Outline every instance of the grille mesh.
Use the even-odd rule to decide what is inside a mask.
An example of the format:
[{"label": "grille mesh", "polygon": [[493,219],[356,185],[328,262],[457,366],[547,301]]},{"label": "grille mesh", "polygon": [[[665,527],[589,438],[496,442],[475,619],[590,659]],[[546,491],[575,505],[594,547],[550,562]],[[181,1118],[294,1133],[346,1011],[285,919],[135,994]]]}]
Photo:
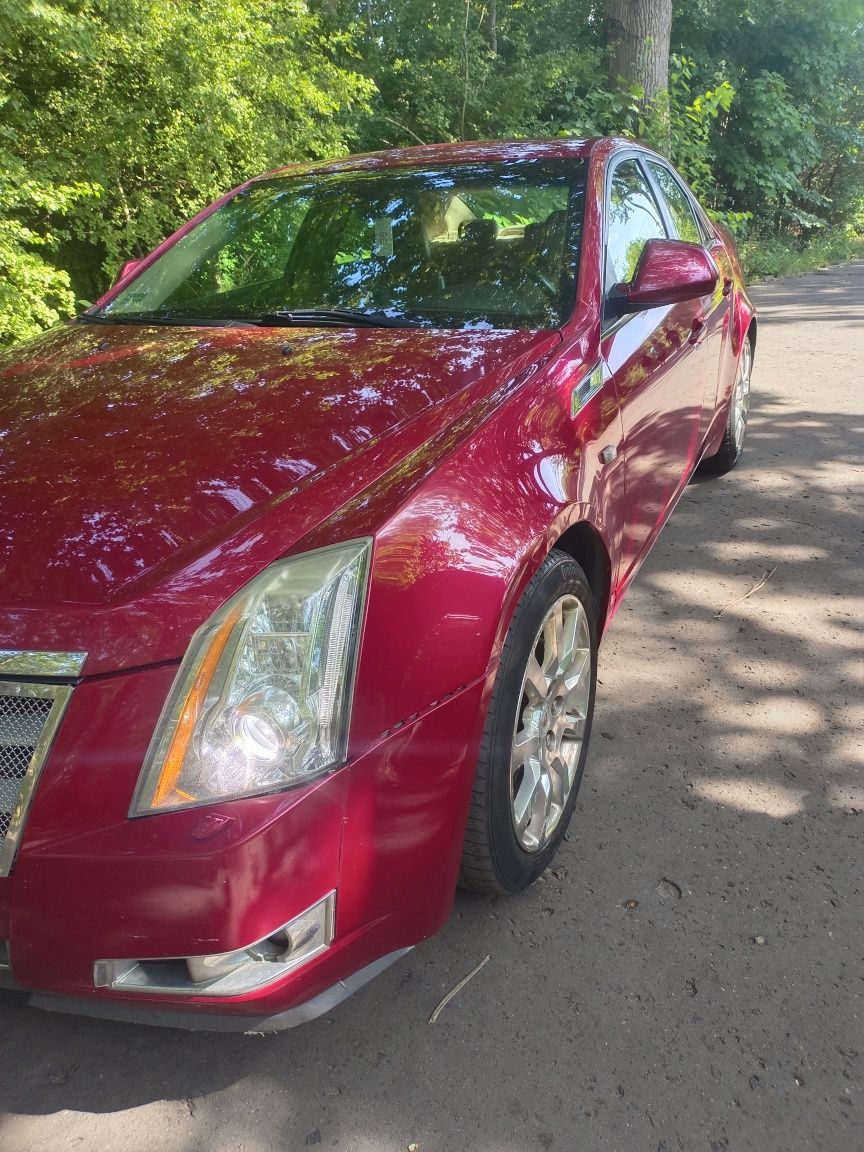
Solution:
[{"label": "grille mesh", "polygon": [[10,820],[19,796],[22,782],[29,766],[34,750],[43,731],[54,703],[53,699],[27,696],[12,696],[0,695],[0,847],[9,829]]}]

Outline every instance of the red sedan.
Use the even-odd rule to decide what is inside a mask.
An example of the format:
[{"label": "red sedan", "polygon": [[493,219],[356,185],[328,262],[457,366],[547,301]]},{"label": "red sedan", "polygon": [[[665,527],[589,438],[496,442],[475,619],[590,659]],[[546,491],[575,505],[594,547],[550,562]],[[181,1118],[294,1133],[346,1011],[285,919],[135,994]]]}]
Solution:
[{"label": "red sedan", "polygon": [[320,1014],[445,922],[458,884],[503,894],[525,888],[550,864],[570,821],[589,746],[599,639],[697,465],[725,472],[741,457],[757,326],[733,245],[663,158],[624,139],[440,145],[289,168],[251,181],[207,209],[145,259],[125,265],[117,285],[81,318],[0,358],[0,979],[42,1007],[192,1027],[280,1028]]}]

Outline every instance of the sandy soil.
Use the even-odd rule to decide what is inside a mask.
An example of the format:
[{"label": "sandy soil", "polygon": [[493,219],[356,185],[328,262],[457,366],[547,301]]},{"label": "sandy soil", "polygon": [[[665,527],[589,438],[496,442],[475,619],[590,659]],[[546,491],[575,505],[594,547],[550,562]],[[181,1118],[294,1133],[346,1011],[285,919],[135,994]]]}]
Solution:
[{"label": "sandy soil", "polygon": [[[322,1148],[432,1152],[741,1152],[860,1152],[864,1147],[864,927],[864,581],[861,562],[864,491],[864,263],[762,287],[754,293],[761,310],[753,412],[744,461],[731,475],[693,483],[603,644],[594,743],[574,823],[556,867],[525,896],[511,900],[459,897],[449,926],[328,1017],[290,1033],[267,1037],[193,1035],[40,1014],[11,993],[0,997],[0,1150],[11,1152],[64,1149],[170,1152]],[[488,953],[490,961],[431,1026],[426,1021],[441,995]],[[766,571],[774,571],[759,592],[740,599]]]}]

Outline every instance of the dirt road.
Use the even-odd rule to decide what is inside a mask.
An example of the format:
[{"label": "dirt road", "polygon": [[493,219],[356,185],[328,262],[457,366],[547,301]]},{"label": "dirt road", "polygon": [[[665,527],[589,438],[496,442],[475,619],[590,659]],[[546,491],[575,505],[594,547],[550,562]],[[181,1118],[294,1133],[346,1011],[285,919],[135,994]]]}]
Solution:
[{"label": "dirt road", "polygon": [[[359,1152],[596,1152],[860,1152],[864,1147],[864,537],[864,263],[761,288],[754,406],[744,461],[729,477],[693,483],[603,644],[594,744],[569,841],[553,872],[520,899],[459,898],[450,925],[331,1015],[291,1033],[265,1037],[192,1035],[40,1014],[9,993],[0,998],[0,1150],[10,1152],[76,1149],[115,1152],[213,1152],[334,1148]],[[488,953],[491,960],[431,1025],[426,1021],[441,996]],[[740,599],[769,570],[772,576],[750,598]]]}]

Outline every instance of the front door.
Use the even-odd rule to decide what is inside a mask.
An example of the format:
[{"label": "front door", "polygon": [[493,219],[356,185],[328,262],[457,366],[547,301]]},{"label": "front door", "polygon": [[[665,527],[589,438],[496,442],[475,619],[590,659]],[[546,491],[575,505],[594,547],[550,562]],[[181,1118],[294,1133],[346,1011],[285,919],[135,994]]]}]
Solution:
[{"label": "front door", "polygon": [[703,245],[718,267],[719,277],[715,290],[701,299],[701,313],[704,324],[700,337],[705,346],[704,387],[700,434],[700,448],[706,436],[715,411],[718,392],[718,380],[724,343],[728,336],[730,314],[729,305],[729,294],[733,281],[733,272],[723,245],[709,234],[704,224],[700,223],[689,196],[674,173],[664,164],[649,158],[646,163],[667,213],[667,219],[673,227],[673,234],[680,240]]},{"label": "front door", "polygon": [[[700,444],[700,428],[706,367],[701,302],[697,300],[642,310],[619,318],[610,317],[605,324],[600,349],[620,401],[624,431],[626,513],[619,581],[629,581],[665,521],[674,502],[691,473]],[[633,156],[618,161],[607,185],[606,226],[606,270],[603,295],[607,300],[616,283],[630,283],[646,242],[653,238],[670,238],[669,229],[639,160]]]}]

